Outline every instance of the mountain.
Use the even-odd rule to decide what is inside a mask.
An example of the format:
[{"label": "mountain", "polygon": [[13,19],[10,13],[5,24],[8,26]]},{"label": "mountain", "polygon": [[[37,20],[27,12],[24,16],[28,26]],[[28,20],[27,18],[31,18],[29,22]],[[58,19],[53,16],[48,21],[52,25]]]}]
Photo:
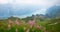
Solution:
[{"label": "mountain", "polygon": [[54,6],[50,7],[49,9],[47,9],[46,13],[46,17],[52,18],[59,17],[60,17],[60,6]]}]

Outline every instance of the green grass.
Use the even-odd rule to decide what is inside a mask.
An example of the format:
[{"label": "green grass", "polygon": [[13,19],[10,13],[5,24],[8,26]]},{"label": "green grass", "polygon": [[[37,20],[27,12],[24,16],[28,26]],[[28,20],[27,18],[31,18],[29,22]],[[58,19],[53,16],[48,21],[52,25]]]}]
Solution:
[{"label": "green grass", "polygon": [[[29,32],[43,32],[46,27],[46,32],[60,32],[60,22],[59,22],[60,20],[59,19],[55,19],[55,20],[45,20],[45,21],[36,20],[36,22],[35,25],[31,29],[29,25],[28,22],[26,22],[22,24],[20,23],[20,25],[16,25],[15,22],[13,21],[14,22],[13,25],[10,27],[10,29],[8,29],[8,25],[10,24],[8,22],[7,20],[0,21],[0,32],[16,32],[16,28],[18,30],[18,32],[26,32],[27,30],[29,30]],[[41,29],[38,29],[36,28],[37,25],[41,25]],[[55,23],[55,22],[58,22],[57,24],[54,25],[49,25]],[[56,21],[56,20],[58,20],[58,21]],[[52,23],[52,22],[54,22]],[[55,22],[54,21],[55,21]],[[25,29],[24,29],[25,28]]]}]

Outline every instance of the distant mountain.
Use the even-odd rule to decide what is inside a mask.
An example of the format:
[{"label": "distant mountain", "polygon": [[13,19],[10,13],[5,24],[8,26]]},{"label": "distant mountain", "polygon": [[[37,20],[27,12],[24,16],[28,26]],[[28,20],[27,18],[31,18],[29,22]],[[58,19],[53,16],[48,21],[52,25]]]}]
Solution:
[{"label": "distant mountain", "polygon": [[60,6],[54,6],[50,7],[49,9],[47,9],[46,13],[46,17],[52,18],[59,17],[60,17]]}]

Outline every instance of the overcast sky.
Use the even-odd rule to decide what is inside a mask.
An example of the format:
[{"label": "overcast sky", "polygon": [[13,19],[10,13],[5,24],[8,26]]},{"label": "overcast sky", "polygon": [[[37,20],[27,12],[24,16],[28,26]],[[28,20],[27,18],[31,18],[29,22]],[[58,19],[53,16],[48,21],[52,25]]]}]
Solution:
[{"label": "overcast sky", "polygon": [[[60,3],[60,0],[0,0],[0,4],[11,4],[14,9],[16,9],[20,8],[21,9],[26,9],[27,6],[31,5],[29,6],[32,6],[27,8],[30,8],[30,10],[28,10],[33,12],[28,15],[35,14],[45,14],[47,9],[51,7],[52,6],[56,5],[60,5],[59,1]],[[22,15],[25,17],[27,15]],[[33,8],[36,10],[31,9]],[[21,7],[22,5],[23,7],[24,8]],[[22,10],[25,11],[27,10]],[[34,7],[32,7],[33,5]],[[14,10],[16,11],[18,10]],[[17,14],[16,16],[18,16]],[[17,4],[18,4],[18,5],[17,6]],[[21,6],[18,6],[19,5]],[[18,7],[19,8],[17,8],[17,7]],[[32,11],[32,10],[33,10],[34,11]],[[2,11],[2,13],[3,13],[3,12]],[[22,13],[23,13],[23,12],[22,11]],[[26,7],[25,7],[25,6],[26,6]]]}]

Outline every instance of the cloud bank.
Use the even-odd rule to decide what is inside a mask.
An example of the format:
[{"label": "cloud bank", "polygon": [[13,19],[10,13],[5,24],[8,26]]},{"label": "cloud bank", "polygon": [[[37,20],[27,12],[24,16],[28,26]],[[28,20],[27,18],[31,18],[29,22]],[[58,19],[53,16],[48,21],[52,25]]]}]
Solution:
[{"label": "cloud bank", "polygon": [[33,14],[45,14],[46,10],[50,7],[55,5],[60,6],[60,3],[59,2],[60,0],[4,0],[0,0],[0,17],[3,17],[1,16],[5,17],[13,15],[13,16],[17,16],[20,17],[18,16],[23,17],[29,16]]}]

